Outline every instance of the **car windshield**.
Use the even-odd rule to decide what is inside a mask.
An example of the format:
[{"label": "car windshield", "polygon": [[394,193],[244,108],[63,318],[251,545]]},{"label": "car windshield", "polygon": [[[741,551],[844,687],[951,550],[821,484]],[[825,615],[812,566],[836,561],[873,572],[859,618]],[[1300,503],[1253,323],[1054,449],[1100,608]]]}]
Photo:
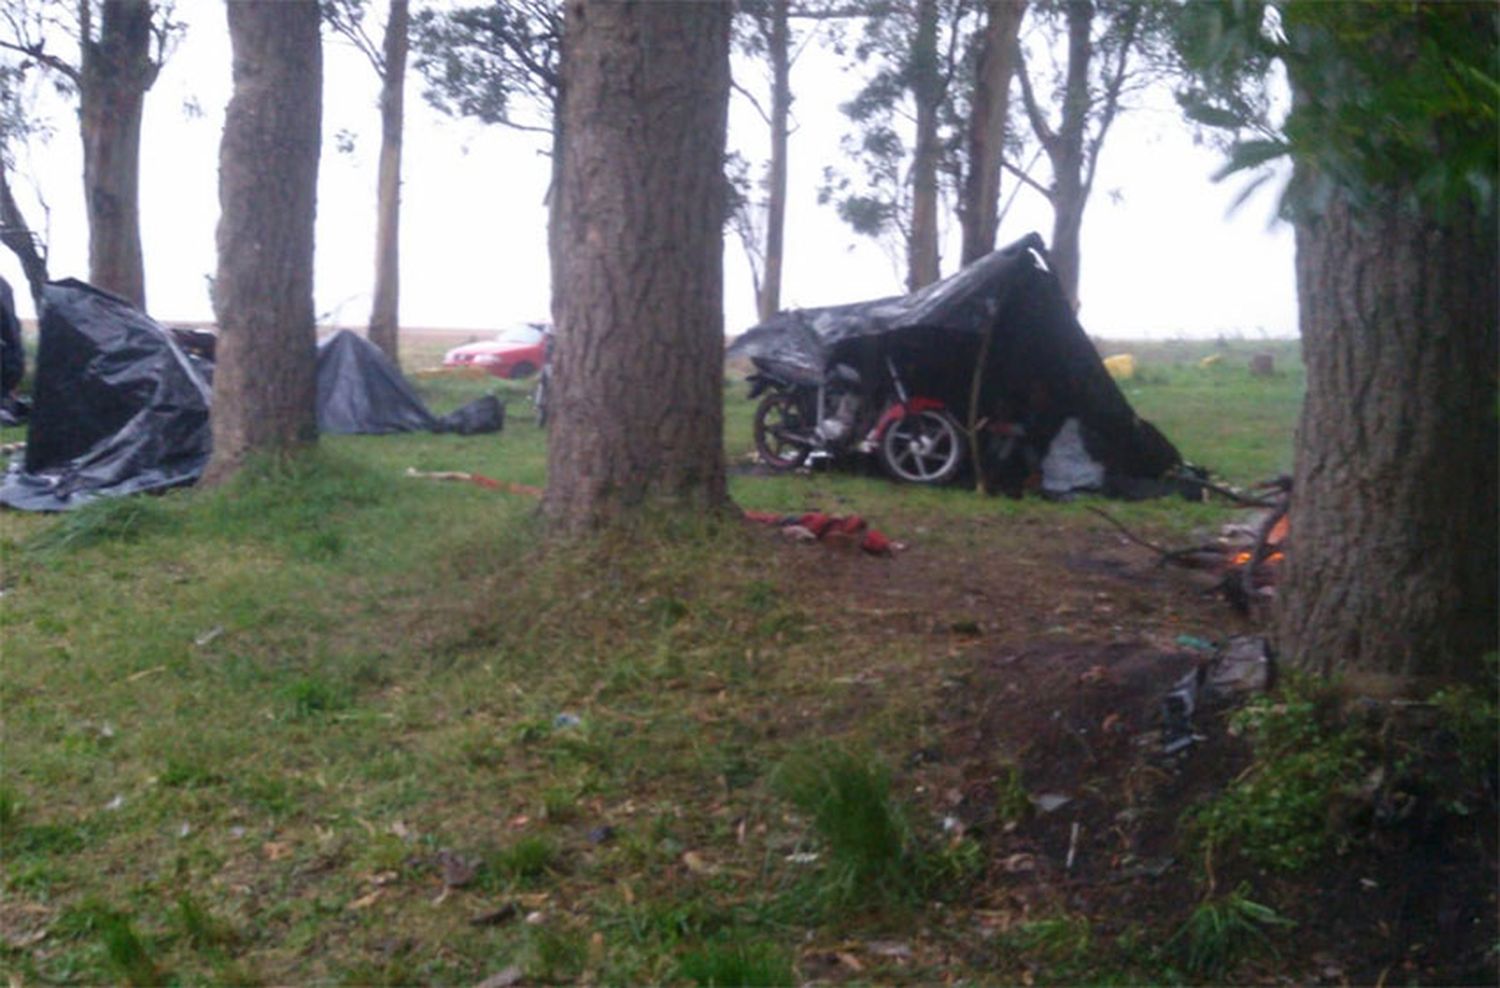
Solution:
[{"label": "car windshield", "polygon": [[527,324],[512,327],[501,332],[496,338],[496,342],[520,345],[532,345],[542,341],[544,334],[540,328]]}]

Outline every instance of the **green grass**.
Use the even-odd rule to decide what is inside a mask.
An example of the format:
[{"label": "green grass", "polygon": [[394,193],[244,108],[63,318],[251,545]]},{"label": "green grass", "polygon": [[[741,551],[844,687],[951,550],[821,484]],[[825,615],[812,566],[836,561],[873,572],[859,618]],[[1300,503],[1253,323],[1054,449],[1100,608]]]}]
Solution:
[{"label": "green grass", "polygon": [[[420,377],[419,388],[437,413],[497,389],[511,411],[505,432],[489,436],[326,437],[313,454],[291,464],[260,463],[228,488],[108,502],[62,517],[0,512],[0,744],[0,843],[3,897],[42,916],[49,934],[36,945],[0,951],[0,971],[24,981],[471,983],[514,963],[532,979],[616,983],[789,983],[807,935],[829,942],[947,920],[930,900],[961,895],[986,864],[973,841],[940,841],[930,808],[904,786],[904,756],[924,743],[937,675],[882,685],[878,703],[852,704],[851,677],[943,663],[923,631],[871,627],[808,584],[808,554],[734,525],[664,519],[592,546],[550,547],[540,537],[534,499],[454,482],[409,478],[405,470],[465,471],[532,485],[545,482],[545,434],[532,423],[526,382]],[[1082,506],[983,498],[965,490],[914,491],[861,475],[733,477],[732,494],[742,506],[789,512],[812,506],[859,513],[930,554],[972,550],[977,541],[1026,554],[1053,529],[1102,527]],[[1222,452],[1241,483],[1281,469],[1289,447],[1296,378],[1199,385],[1177,367],[1135,399],[1191,455]],[[1222,522],[1225,508],[1180,502],[1111,506],[1127,523],[1165,538]],[[725,451],[737,463],[750,451],[749,406],[737,381],[728,387]],[[444,896],[435,858],[442,848],[481,863],[473,882]],[[517,916],[485,926],[470,920],[509,903]],[[878,979],[931,980],[936,969],[891,970]],[[1217,435],[1228,394],[1241,426]],[[1004,813],[1024,812],[1024,795],[1004,789]],[[959,975],[984,981],[984,971],[955,960]],[[1180,428],[1160,420],[1181,405]]]},{"label": "green grass", "polygon": [[1230,894],[1205,901],[1195,908],[1179,931],[1166,946],[1178,953],[1187,970],[1203,976],[1219,977],[1242,959],[1260,954],[1276,954],[1275,947],[1266,931],[1296,925],[1269,907],[1248,898],[1246,888],[1242,885]]}]

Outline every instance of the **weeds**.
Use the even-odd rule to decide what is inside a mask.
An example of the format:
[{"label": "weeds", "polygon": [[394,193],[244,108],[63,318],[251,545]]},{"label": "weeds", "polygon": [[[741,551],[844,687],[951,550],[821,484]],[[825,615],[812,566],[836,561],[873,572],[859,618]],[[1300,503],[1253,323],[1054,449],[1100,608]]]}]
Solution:
[{"label": "weeds", "polygon": [[506,848],[491,854],[486,860],[487,868],[492,874],[523,885],[532,885],[546,877],[558,864],[559,852],[554,843],[543,837],[525,837]]},{"label": "weeds", "polygon": [[891,797],[888,772],[870,757],[827,745],[797,753],[782,763],[773,780],[777,789],[810,819],[829,856],[824,894],[830,904],[846,905],[857,900],[897,900],[910,894],[916,887],[917,861],[908,824]]},{"label": "weeds", "polygon": [[1266,934],[1266,929],[1292,927],[1296,924],[1267,906],[1248,899],[1245,886],[1241,886],[1231,894],[1203,902],[1193,910],[1185,923],[1167,944],[1167,948],[1178,953],[1188,970],[1209,977],[1221,976],[1242,960],[1261,952],[1277,953]]},{"label": "weeds", "polygon": [[173,919],[181,934],[188,943],[199,950],[225,947],[234,944],[238,938],[232,926],[215,916],[189,893],[184,893],[179,896],[175,905]]},{"label": "weeds", "polygon": [[683,955],[678,964],[676,977],[709,988],[730,988],[734,986],[781,986],[795,984],[797,980],[786,952],[772,944],[752,944],[731,942],[706,944]]},{"label": "weeds", "polygon": [[33,557],[49,560],[105,543],[126,543],[138,541],[151,534],[168,529],[171,514],[159,499],[147,496],[136,496],[124,498],[101,498],[65,514],[57,521],[36,533],[24,546]]},{"label": "weeds", "polygon": [[1256,766],[1251,775],[1202,808],[1190,820],[1190,830],[1212,855],[1222,849],[1236,853],[1253,865],[1294,873],[1316,864],[1330,848],[1336,835],[1328,827],[1328,808],[1343,786],[1362,775],[1357,737],[1351,730],[1324,725],[1317,703],[1306,688],[1293,685],[1276,698],[1257,698],[1234,716],[1231,729],[1244,733],[1255,748]]}]

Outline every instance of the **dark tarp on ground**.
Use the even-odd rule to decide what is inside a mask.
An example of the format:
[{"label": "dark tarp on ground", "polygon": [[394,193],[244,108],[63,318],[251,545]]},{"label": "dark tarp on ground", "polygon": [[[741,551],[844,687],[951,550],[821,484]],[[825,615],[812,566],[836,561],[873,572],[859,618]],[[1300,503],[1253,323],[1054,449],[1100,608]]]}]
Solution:
[{"label": "dark tarp on ground", "polygon": [[317,359],[317,423],[320,432],[334,434],[385,434],[410,431],[454,432],[466,435],[498,431],[503,427],[504,407],[493,394],[482,397],[441,418],[433,416],[400,372],[376,346],[354,332],[343,329],[319,344]]},{"label": "dark tarp on ground", "polygon": [[19,321],[16,311],[13,290],[4,278],[0,276],[0,425],[19,425],[25,420],[25,406],[14,399],[12,393],[21,384],[25,371],[25,358]]},{"label": "dark tarp on ground", "polygon": [[115,496],[169,487],[196,480],[208,460],[211,444],[208,389],[166,331],[123,300],[71,279],[44,286],[40,337],[33,389],[33,403],[24,461],[13,466],[0,482],[0,504],[30,510],[67,510],[100,496]]},{"label": "dark tarp on ground", "polygon": [[994,330],[982,375],[978,418],[999,422],[1022,422],[1037,450],[1045,451],[1070,417],[1079,419],[1090,454],[1118,478],[1159,478],[1182,463],[1180,454],[1158,430],[1135,414],[1077,320],[1054,273],[1048,268],[1043,241],[1034,233],[979,260],[947,278],[909,295],[839,306],[787,311],[747,331],[729,348],[729,356],[762,357],[821,375],[823,368],[840,362],[855,367],[866,381],[883,379],[882,361],[890,355],[913,393],[942,398],[960,421],[968,420],[972,376],[986,331]]}]

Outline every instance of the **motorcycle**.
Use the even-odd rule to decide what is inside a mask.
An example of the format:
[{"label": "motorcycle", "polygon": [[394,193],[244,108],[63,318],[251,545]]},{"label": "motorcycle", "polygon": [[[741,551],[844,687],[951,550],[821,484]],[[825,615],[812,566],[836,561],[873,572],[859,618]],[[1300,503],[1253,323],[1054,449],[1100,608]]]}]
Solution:
[{"label": "motorcycle", "polygon": [[964,431],[941,399],[911,394],[889,355],[883,360],[887,380],[880,386],[869,386],[854,367],[835,362],[820,374],[790,363],[759,357],[751,358],[755,369],[748,379],[750,399],[761,397],[754,414],[754,440],[760,460],[774,470],[793,470],[816,458],[838,459],[856,454],[873,454],[886,474],[901,482],[938,486],[956,477],[965,461]]}]

